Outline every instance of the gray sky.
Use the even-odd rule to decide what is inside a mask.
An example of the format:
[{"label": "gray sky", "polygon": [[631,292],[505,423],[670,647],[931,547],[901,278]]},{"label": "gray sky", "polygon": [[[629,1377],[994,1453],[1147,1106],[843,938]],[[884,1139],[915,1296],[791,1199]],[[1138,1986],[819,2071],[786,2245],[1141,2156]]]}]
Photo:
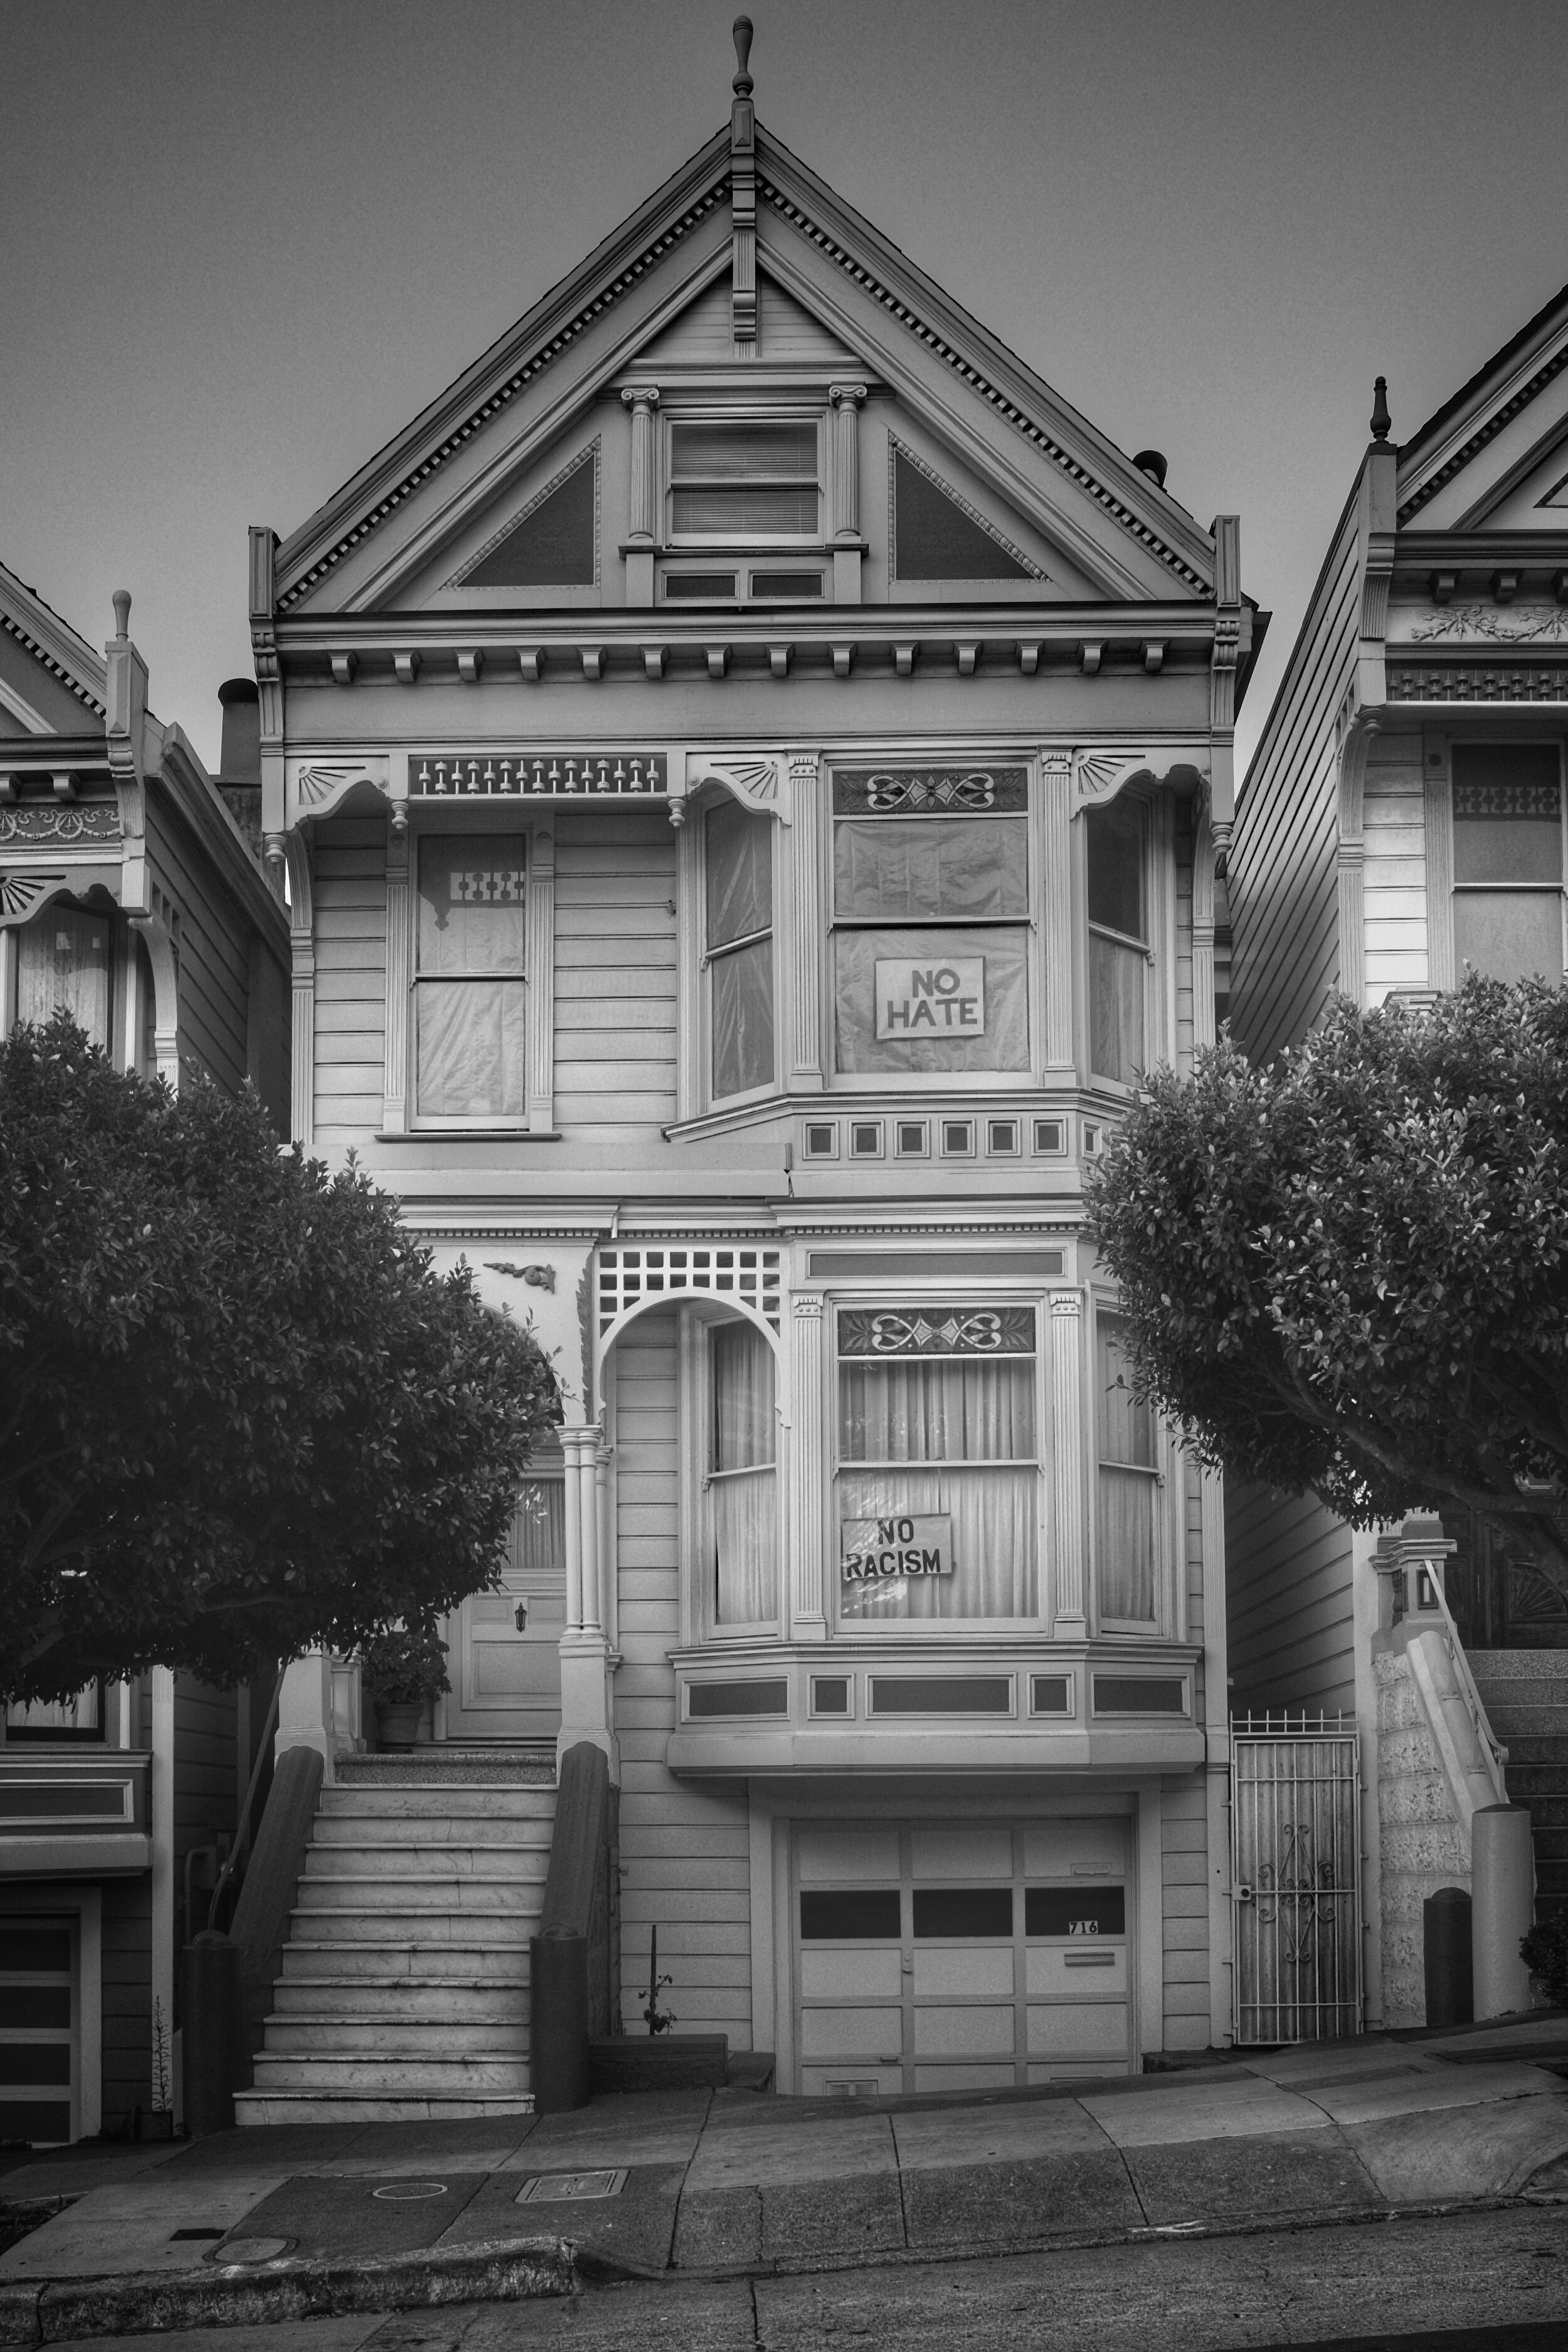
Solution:
[{"label": "gray sky", "polygon": [[[0,557],[95,644],[111,631],[110,591],[128,585],[159,716],[177,719],[216,764],[220,680],[247,671],[246,526],[263,521],[285,535],[727,119],[733,0],[0,0]],[[1259,724],[1363,444],[1374,372],[1389,375],[1396,439],[1414,428],[1568,277],[1568,10],[1560,0],[751,0],[759,119],[1122,446],[1165,449],[1172,489],[1200,520],[1240,511],[1245,584],[1277,617],[1244,719],[1244,750]]]}]

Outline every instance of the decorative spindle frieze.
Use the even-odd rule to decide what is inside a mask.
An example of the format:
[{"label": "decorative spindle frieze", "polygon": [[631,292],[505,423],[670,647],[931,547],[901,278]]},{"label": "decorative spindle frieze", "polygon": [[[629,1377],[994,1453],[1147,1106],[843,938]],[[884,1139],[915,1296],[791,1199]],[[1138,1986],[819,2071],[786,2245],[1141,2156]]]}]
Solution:
[{"label": "decorative spindle frieze", "polygon": [[668,759],[665,754],[546,751],[537,754],[409,755],[408,785],[411,799],[488,798],[651,797],[668,793]]}]

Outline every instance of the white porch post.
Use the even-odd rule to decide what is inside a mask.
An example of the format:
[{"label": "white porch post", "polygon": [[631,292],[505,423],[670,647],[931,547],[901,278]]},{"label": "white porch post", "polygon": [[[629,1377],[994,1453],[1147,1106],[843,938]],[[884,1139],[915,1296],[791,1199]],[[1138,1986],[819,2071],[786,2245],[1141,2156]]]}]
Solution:
[{"label": "white porch post", "polygon": [[314,1748],[323,1759],[323,1783],[330,1785],[335,1780],[334,1762],[337,1745],[331,1655],[323,1649],[312,1649],[289,1663],[285,1672],[279,1696],[275,1756],[279,1758],[288,1749],[301,1745]]},{"label": "white porch post", "polygon": [[822,1574],[823,1437],[826,1374],[823,1297],[814,1291],[795,1294],[789,1325],[788,1538],[789,1581],[789,1628],[793,1640],[825,1641],[827,1633]]},{"label": "white porch post", "polygon": [[560,1433],[564,1459],[567,1622],[561,1643],[562,1719],[557,1755],[585,1739],[601,1748],[610,1761],[612,1778],[618,1778],[618,1764],[610,1721],[607,1647],[605,1633],[600,1564],[600,1457],[604,1435],[596,1423],[564,1425]]}]

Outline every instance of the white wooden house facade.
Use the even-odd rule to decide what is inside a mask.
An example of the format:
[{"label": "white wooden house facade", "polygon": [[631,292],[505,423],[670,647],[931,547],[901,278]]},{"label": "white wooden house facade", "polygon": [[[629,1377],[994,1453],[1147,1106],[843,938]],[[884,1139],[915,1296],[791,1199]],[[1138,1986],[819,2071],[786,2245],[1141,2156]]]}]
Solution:
[{"label": "white wooden house facade", "polygon": [[949,2088],[1072,2077],[1226,2033],[1226,1683],[1219,1494],[1130,1401],[1114,1304],[1083,1236],[1079,1179],[1145,1063],[1185,1060],[1213,1028],[1213,845],[1229,824],[1234,699],[1253,644],[1234,518],[1205,530],[756,124],[743,73],[730,125],[300,530],[251,536],[267,854],[287,866],[293,927],[294,1133],[333,1162],[353,1150],[446,1265],[466,1256],[491,1304],[531,1314],[558,1368],[566,1418],[519,1529],[506,1591],[471,1601],[451,1625],[453,1692],[431,1725],[437,1748],[596,1741],[618,1781],[623,1984],[633,2018],[654,1927],[679,2026],[777,2052],[785,2089]]}]

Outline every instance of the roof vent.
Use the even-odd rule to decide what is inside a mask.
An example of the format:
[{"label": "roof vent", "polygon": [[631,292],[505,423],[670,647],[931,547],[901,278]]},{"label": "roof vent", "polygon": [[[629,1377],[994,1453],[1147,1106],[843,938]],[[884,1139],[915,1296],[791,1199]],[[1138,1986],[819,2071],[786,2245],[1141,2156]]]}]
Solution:
[{"label": "roof vent", "polygon": [[1154,449],[1147,449],[1135,454],[1133,460],[1134,466],[1152,478],[1158,488],[1164,488],[1169,463],[1163,453]]}]

